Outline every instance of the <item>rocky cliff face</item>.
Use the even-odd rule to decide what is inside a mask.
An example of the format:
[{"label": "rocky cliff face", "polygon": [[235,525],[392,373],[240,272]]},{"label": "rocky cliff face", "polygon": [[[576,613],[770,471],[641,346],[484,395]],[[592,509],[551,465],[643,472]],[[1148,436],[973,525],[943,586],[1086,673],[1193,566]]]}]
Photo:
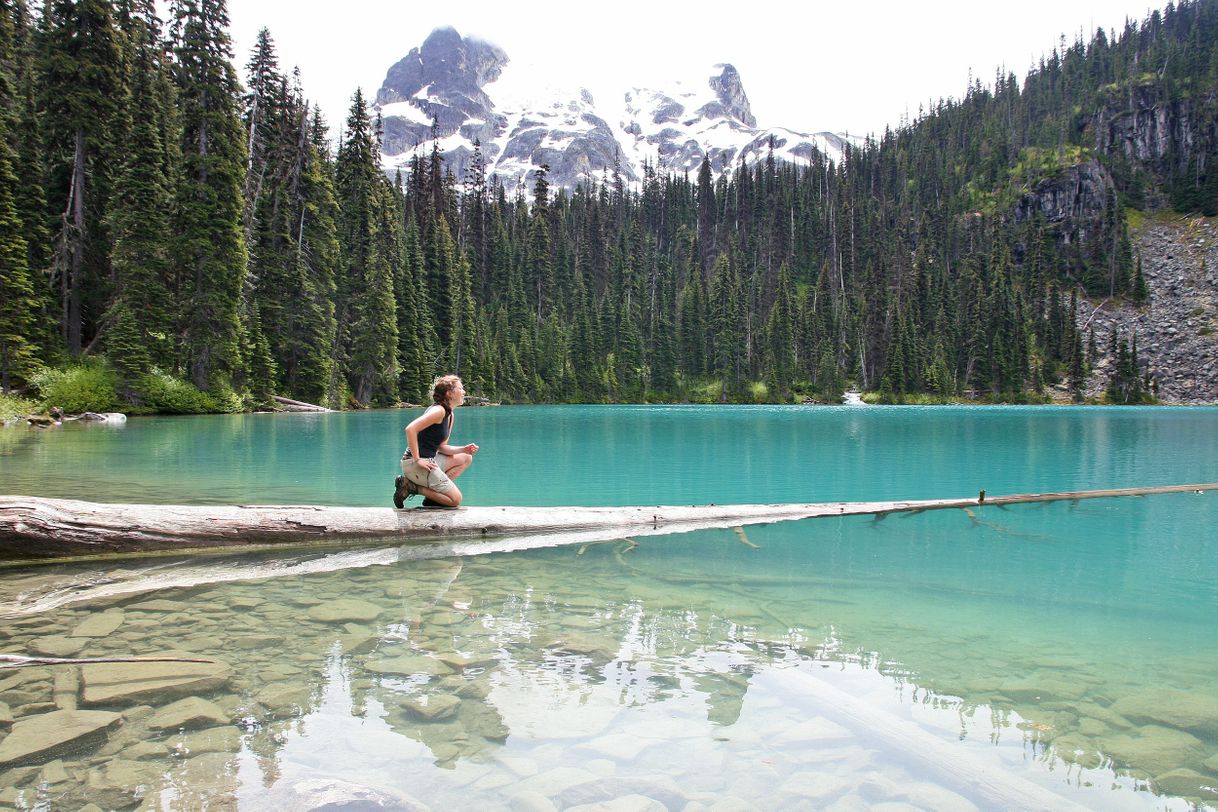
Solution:
[{"label": "rocky cliff face", "polygon": [[1084,390],[1088,398],[1099,398],[1107,387],[1113,361],[1108,354],[1110,339],[1114,327],[1127,342],[1136,332],[1139,355],[1157,384],[1160,399],[1169,404],[1218,404],[1218,219],[1193,218],[1185,221],[1164,222],[1147,226],[1135,235],[1136,249],[1140,253],[1151,299],[1145,307],[1098,301],[1080,302],[1079,323],[1095,330],[1098,356]]},{"label": "rocky cliff face", "polygon": [[1163,100],[1158,90],[1152,85],[1133,86],[1126,95],[1107,99],[1093,117],[1090,125],[1093,132],[1095,149],[1102,154],[1119,155],[1127,159],[1159,166],[1163,170],[1183,170],[1195,146],[1196,125],[1192,103],[1188,100],[1170,102]]},{"label": "rocky cliff face", "polygon": [[1097,227],[1106,207],[1109,192],[1113,186],[1113,178],[1097,160],[1092,160],[1067,168],[1056,176],[1040,181],[1033,190],[1021,198],[1015,207],[1014,216],[1016,223],[1022,223],[1038,213],[1043,217],[1050,230],[1063,245],[1082,244],[1090,235],[1090,230]]},{"label": "rocky cliff face", "polygon": [[830,133],[803,134],[781,128],[759,129],[740,75],[731,64],[718,64],[693,83],[670,82],[664,89],[633,88],[622,95],[618,104],[606,104],[578,86],[512,98],[510,59],[500,48],[445,28],[437,30],[390,69],[375,101],[383,119],[383,158],[387,173],[405,165],[415,152],[430,152],[434,130],[439,148],[458,179],[465,175],[477,141],[480,145],[489,175],[495,173],[508,189],[530,189],[540,166],[548,164],[550,184],[570,188],[616,170],[627,183],[640,180],[645,162],[661,173],[694,172],[708,157],[716,174],[766,155],[773,148],[777,157],[808,163],[816,154],[838,160],[846,139]]}]

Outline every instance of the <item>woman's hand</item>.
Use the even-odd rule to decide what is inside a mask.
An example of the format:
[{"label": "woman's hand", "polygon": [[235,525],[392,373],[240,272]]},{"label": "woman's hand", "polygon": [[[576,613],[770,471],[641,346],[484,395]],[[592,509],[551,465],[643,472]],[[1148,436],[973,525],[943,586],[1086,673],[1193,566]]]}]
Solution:
[{"label": "woman's hand", "polygon": [[462,448],[462,451],[471,455],[471,456],[475,454],[479,450],[479,446],[473,443],[469,443]]},{"label": "woman's hand", "polygon": [[416,459],[416,464],[428,471],[435,470],[437,466],[433,458],[422,458],[420,459]]}]

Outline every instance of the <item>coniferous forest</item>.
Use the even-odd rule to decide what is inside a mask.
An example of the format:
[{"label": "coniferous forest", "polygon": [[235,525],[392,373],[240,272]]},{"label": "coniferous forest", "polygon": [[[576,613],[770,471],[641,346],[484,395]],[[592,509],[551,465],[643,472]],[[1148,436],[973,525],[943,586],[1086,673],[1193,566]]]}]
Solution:
[{"label": "coniferous forest", "polygon": [[[423,401],[434,374],[458,372],[472,394],[509,402],[790,401],[807,397],[833,402],[850,386],[898,402],[919,397],[1038,402],[1054,386],[1079,394],[1089,354],[1074,311],[1084,296],[1144,301],[1147,287],[1127,226],[1129,212],[1168,209],[1218,215],[1218,0],[1185,0],[1117,30],[1057,43],[1020,84],[1012,72],[972,81],[961,99],[944,99],[912,120],[847,150],[841,160],[794,165],[770,158],[712,177],[707,163],[693,177],[646,173],[642,185],[627,187],[612,167],[575,190],[550,188],[543,169],[527,192],[507,191],[476,156],[469,173],[457,178],[436,150],[415,155],[406,174],[387,178],[380,168],[377,119],[359,91],[344,122],[324,122],[295,73],[281,66],[267,30],[251,54],[233,54],[224,0],[173,0],[168,20],[158,20],[152,0],[0,0],[0,383],[4,391],[60,399],[60,405],[173,412],[257,409],[275,394],[339,408]],[[1134,337],[1109,337],[1122,356],[1121,398],[1144,397]],[[1150,129],[1170,129],[1149,148]]]}]

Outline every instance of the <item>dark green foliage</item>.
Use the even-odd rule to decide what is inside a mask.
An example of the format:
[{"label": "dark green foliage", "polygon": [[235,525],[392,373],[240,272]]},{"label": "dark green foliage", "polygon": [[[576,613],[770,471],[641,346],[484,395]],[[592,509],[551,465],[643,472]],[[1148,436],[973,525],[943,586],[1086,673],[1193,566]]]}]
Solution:
[{"label": "dark green foliage", "polygon": [[32,382],[46,408],[58,407],[69,414],[110,411],[118,406],[117,379],[114,373],[102,363],[94,361],[56,370],[48,369],[39,372],[32,376]]},{"label": "dark green foliage", "polygon": [[1148,380],[1144,375],[1137,348],[1137,335],[1133,336],[1131,344],[1113,332],[1111,343],[1109,382],[1105,393],[1108,403],[1123,405],[1133,405],[1153,402]]},{"label": "dark green foliage", "polygon": [[35,347],[30,338],[36,322],[37,313],[34,287],[29,273],[27,248],[14,201],[14,194],[17,181],[11,166],[6,130],[0,122],[0,393],[9,394],[16,384],[25,382],[36,367]]},{"label": "dark green foliage", "polygon": [[177,292],[182,314],[182,363],[195,386],[205,391],[227,388],[241,371],[242,347],[241,299],[246,280],[247,253],[243,225],[242,189],[246,168],[246,145],[237,106],[239,85],[233,68],[225,0],[175,0],[172,7],[175,74],[181,117],[182,168],[177,188],[178,231],[174,245],[181,276]]},{"label": "dark green foliage", "polygon": [[199,414],[226,411],[218,400],[210,394],[201,391],[189,383],[161,372],[154,370],[138,379],[135,389],[135,396],[145,408],[161,413],[176,414]]}]

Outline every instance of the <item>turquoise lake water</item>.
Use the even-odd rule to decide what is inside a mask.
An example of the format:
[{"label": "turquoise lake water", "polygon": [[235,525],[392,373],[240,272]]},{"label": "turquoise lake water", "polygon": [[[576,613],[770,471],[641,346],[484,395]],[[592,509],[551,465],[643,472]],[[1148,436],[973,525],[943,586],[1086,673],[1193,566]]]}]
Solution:
[{"label": "turquoise lake water", "polygon": [[[1218,492],[804,521],[557,548],[420,561],[387,547],[223,554],[0,569],[0,637],[6,653],[70,652],[74,657],[182,651],[223,661],[224,677],[106,701],[91,697],[88,666],[75,692],[59,666],[0,671],[0,697],[19,723],[73,703],[125,715],[104,737],[6,764],[0,739],[0,801],[24,808],[70,808],[83,797],[145,808],[305,809],[369,798],[400,809],[568,808],[597,802],[660,809],[985,809],[1000,808],[1185,809],[1218,803]],[[459,410],[453,440],[482,446],[460,485],[470,505],[660,504],[911,499],[1218,482],[1218,409],[1023,407],[637,407],[473,407]],[[107,501],[388,505],[408,411],[350,414],[142,418],[122,425],[0,430],[0,491]],[[155,721],[187,694],[216,710],[165,728]]]}]

